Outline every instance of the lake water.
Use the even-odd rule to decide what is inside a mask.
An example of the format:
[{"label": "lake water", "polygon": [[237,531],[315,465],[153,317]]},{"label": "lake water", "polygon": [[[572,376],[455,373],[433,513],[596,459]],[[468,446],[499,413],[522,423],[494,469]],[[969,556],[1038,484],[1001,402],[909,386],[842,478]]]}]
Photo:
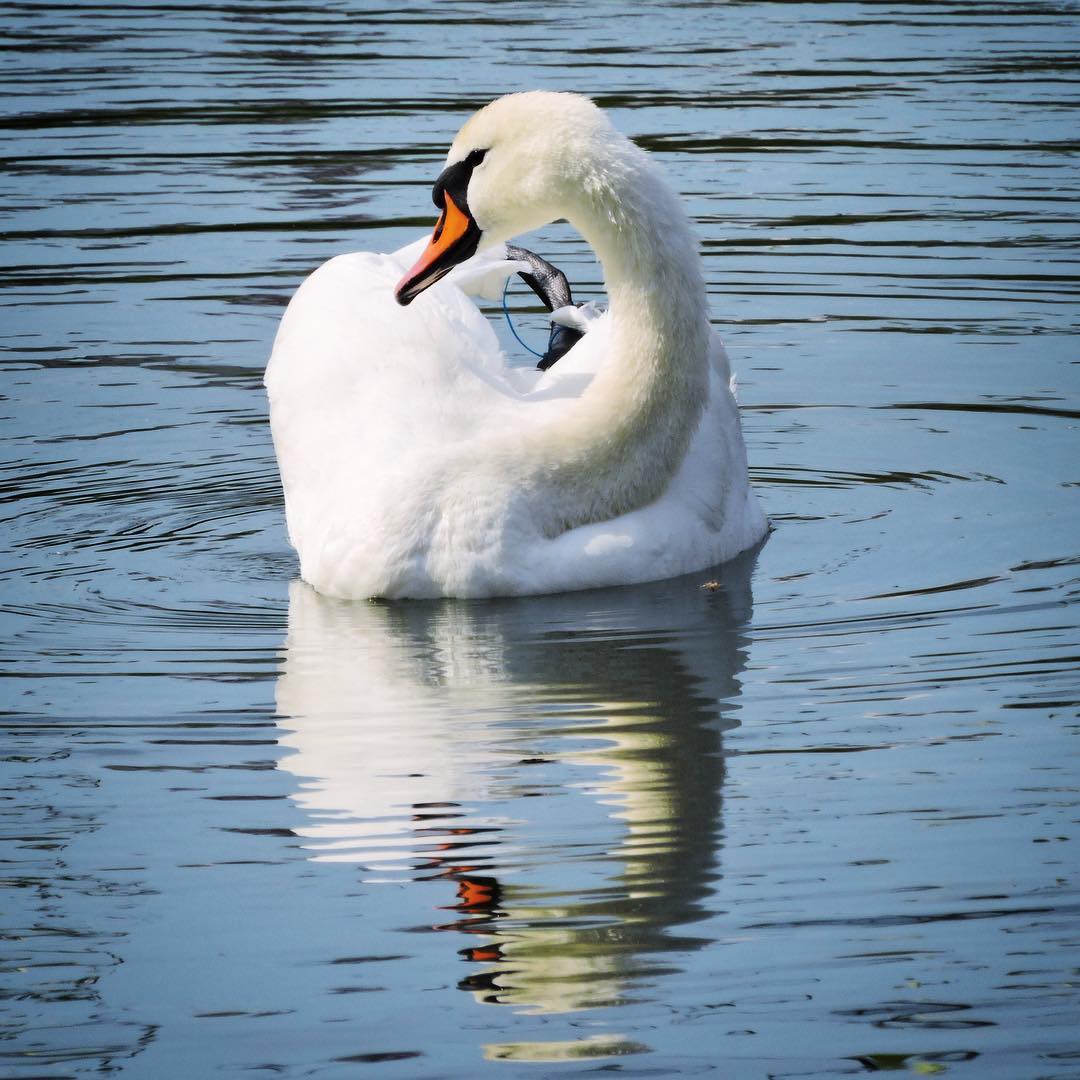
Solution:
[{"label": "lake water", "polygon": [[[2,358],[3,577],[1,1074],[14,1077],[549,1077],[580,1074],[829,1077],[885,1071],[1007,1079],[1080,1077],[1080,922],[1077,743],[1078,415],[1076,163],[1079,9],[1075,3],[776,4],[458,3],[22,3],[4,7]],[[713,314],[738,368],[752,474],[776,530],[761,550],[716,573],[635,588],[491,603],[342,604],[321,599],[295,580],[260,378],[282,307],[307,271],[341,250],[394,248],[431,227],[430,185],[459,123],[494,95],[531,86],[586,91],[666,164],[703,237]],[[527,243],[566,270],[581,300],[603,294],[595,262],[568,226],[550,226]],[[513,300],[523,337],[542,345],[545,322],[520,288]]]}]

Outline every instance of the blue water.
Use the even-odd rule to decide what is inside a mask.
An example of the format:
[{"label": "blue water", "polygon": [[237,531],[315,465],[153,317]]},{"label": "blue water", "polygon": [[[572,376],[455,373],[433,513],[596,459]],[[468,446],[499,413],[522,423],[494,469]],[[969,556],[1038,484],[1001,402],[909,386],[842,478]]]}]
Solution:
[{"label": "blue water", "polygon": [[[888,1071],[1006,1079],[1080,1077],[1080,893],[1077,888],[1077,381],[1077,4],[494,4],[25,3],[3,9],[0,321],[3,675],[0,1072],[5,1075],[543,1077],[602,1071],[630,1076],[829,1077]],[[260,380],[281,309],[307,271],[341,250],[394,248],[431,227],[430,185],[461,121],[500,92],[533,87],[586,91],[667,167],[703,238],[713,315],[737,367],[753,478],[776,529],[762,549],[717,572],[636,588],[492,603],[345,604],[321,599],[295,579]],[[526,243],[568,272],[577,299],[603,297],[597,264],[568,225],[551,225]],[[521,334],[542,347],[546,320],[522,289],[511,298]],[[491,311],[509,354],[529,360]]]}]

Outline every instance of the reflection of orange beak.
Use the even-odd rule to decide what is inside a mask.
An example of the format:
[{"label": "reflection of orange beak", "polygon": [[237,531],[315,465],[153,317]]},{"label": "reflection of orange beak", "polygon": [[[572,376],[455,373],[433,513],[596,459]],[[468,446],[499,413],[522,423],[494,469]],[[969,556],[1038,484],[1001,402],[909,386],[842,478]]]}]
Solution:
[{"label": "reflection of orange beak", "polygon": [[427,247],[417,262],[400,281],[395,290],[395,297],[400,305],[407,305],[421,292],[439,280],[455,266],[475,253],[480,237],[480,230],[470,215],[458,208],[449,192],[443,192],[443,210]]},{"label": "reflection of orange beak", "polygon": [[461,878],[458,883],[457,894],[460,902],[456,907],[461,910],[492,908],[498,902],[498,884],[494,879],[484,878]]}]

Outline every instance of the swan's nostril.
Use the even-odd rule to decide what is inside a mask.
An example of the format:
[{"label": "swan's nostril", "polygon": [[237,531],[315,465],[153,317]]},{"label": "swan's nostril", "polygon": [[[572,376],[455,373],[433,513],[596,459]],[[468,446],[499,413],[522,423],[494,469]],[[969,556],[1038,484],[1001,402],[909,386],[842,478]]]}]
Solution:
[{"label": "swan's nostril", "polygon": [[442,234],[446,221],[446,217],[445,206],[443,212],[437,222],[432,237],[432,242],[438,242]]}]

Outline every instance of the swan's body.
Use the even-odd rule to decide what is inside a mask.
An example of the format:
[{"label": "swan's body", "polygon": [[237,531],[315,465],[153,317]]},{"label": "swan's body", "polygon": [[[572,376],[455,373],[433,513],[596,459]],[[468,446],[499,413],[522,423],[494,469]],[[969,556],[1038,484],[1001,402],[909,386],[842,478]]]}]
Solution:
[{"label": "swan's body", "polygon": [[[337,596],[480,596],[551,592],[660,579],[722,563],[759,540],[767,527],[747,478],[745,452],[725,354],[708,324],[705,290],[695,243],[678,200],[648,156],[615,130],[595,105],[570,94],[530,93],[501,98],[468,121],[450,151],[444,216],[428,251],[397,287],[401,304],[427,290],[409,309],[395,302],[394,287],[417,251],[339,256],[316,271],[301,287],[284,315],[267,374],[272,427],[284,485],[290,536],[300,555],[302,576],[320,591]],[[492,329],[466,293],[512,271],[499,247],[506,239],[558,217],[567,217],[593,246],[604,267],[611,309],[556,366],[542,375],[508,368]],[[464,226],[479,227],[480,252],[436,285],[469,239]],[[464,237],[452,242],[455,211]],[[479,149],[488,150],[482,164],[470,165]]]}]

